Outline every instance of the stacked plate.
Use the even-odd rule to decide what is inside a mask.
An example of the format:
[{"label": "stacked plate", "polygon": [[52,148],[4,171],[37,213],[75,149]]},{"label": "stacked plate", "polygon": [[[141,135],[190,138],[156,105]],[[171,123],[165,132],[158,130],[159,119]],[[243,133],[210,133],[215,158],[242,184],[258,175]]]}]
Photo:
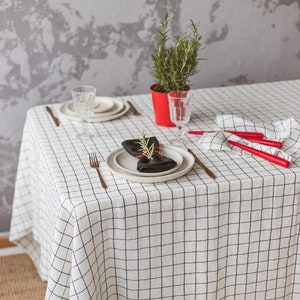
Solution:
[{"label": "stacked plate", "polygon": [[161,182],[175,179],[180,177],[184,175],[189,172],[192,167],[194,163],[194,157],[190,153],[183,149],[172,145],[160,145],[162,150],[162,154],[167,157],[171,158],[177,162],[176,167],[167,171],[160,172],[154,173],[142,173],[137,170],[137,163],[138,159],[134,157],[129,154],[122,148],[118,149],[114,151],[107,157],[106,162],[107,165],[110,170],[119,177],[131,181],[145,183],[150,183]]},{"label": "stacked plate", "polygon": [[[88,122],[102,122],[107,121],[118,118],[123,115],[127,113],[129,107],[128,103],[120,100],[108,97],[96,97],[94,101],[94,112],[93,117]],[[78,118],[77,114],[73,100],[64,103],[60,108],[60,113],[65,117],[72,120],[76,121],[80,121],[80,118]]]}]

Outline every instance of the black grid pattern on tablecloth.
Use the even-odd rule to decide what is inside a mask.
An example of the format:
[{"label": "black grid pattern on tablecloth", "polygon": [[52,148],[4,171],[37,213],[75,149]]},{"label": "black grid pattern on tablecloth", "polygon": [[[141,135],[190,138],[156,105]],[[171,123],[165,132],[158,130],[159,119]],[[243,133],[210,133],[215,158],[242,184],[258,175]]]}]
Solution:
[{"label": "black grid pattern on tablecloth", "polygon": [[[110,152],[118,148],[123,140],[139,136],[142,130],[151,135],[156,135],[163,144],[175,137],[175,130],[171,128],[159,128],[153,123],[152,106],[149,94],[129,98],[143,115],[139,117],[129,114],[111,122],[92,124],[91,128],[95,135],[93,142],[84,145],[73,137],[80,128],[79,124],[61,118],[61,126],[57,128],[41,106],[29,111],[22,141],[11,232],[11,237],[27,248],[39,269],[41,276],[46,279],[49,271],[47,299],[275,299],[295,299],[299,293],[298,239],[299,233],[298,215],[299,195],[299,170],[297,161],[290,169],[283,169],[261,159],[225,153],[201,153],[197,147],[198,137],[189,137],[191,147],[205,164],[218,176],[216,182],[207,177],[198,164],[185,176],[172,181],[154,184],[130,183],[113,175],[103,162]],[[299,107],[295,105],[300,97],[300,80],[247,86],[196,90],[191,119],[188,129],[217,130],[214,120],[217,114],[236,114],[260,121],[269,122],[290,117],[299,118]],[[100,186],[95,171],[89,167],[87,152],[96,151],[100,162],[100,168],[109,188],[105,191]],[[54,109],[58,115],[59,104]]]}]

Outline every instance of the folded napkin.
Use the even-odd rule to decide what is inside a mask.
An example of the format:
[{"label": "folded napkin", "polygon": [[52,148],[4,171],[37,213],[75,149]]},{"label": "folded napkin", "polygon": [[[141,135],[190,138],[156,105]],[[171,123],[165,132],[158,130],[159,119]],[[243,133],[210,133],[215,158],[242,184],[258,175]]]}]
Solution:
[{"label": "folded napkin", "polygon": [[[139,144],[140,139],[129,139],[131,140],[126,140],[121,143],[124,149],[131,155],[138,158],[137,165],[137,171],[145,173],[153,173],[166,171],[173,168],[178,164],[173,159],[169,158],[158,153],[153,154],[152,158],[148,158],[142,155],[141,147]],[[150,137],[148,141],[148,146],[154,144],[155,149],[159,149],[159,142],[156,137]]]},{"label": "folded napkin", "polygon": [[220,129],[228,131],[254,131],[263,133],[266,139],[275,140],[283,142],[283,147],[280,149],[249,141],[227,132],[219,132],[205,133],[200,140],[200,147],[204,150],[227,151],[233,151],[243,155],[249,155],[249,153],[231,145],[226,141],[230,140],[235,141],[253,148],[269,153],[285,159],[291,162],[297,160],[300,156],[300,126],[295,119],[291,118],[270,123],[264,123],[254,122],[243,117],[232,115],[221,115],[216,117],[216,123]]}]

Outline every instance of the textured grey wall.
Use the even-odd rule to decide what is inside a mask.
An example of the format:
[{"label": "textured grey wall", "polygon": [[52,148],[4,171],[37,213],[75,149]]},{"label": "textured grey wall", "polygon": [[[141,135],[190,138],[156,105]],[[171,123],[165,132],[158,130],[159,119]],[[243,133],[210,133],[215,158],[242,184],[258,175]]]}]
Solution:
[{"label": "textured grey wall", "polygon": [[131,94],[148,93],[152,80],[149,70],[152,47],[159,24],[166,12],[173,16],[171,33],[175,34],[185,29],[191,19],[200,22],[200,31],[203,36],[203,46],[202,57],[208,59],[199,64],[199,73],[192,79],[195,88],[300,78],[300,0],[293,0],[226,0],[203,1],[195,0],[162,1],[146,0],[87,0],[83,1],[33,0],[0,0],[0,7],[0,199],[0,232],[8,231],[19,148],[26,110],[35,105],[69,100],[71,87],[80,83],[96,85],[98,94],[107,96]]}]

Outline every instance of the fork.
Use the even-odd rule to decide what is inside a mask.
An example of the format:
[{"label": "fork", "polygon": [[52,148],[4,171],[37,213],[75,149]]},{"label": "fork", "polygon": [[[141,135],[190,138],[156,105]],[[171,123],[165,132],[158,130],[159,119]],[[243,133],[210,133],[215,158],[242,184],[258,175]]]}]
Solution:
[{"label": "fork", "polygon": [[89,157],[90,165],[91,167],[96,169],[101,184],[104,189],[107,189],[107,186],[99,170],[99,163],[97,158],[96,153],[92,153],[88,155],[90,156]]}]

